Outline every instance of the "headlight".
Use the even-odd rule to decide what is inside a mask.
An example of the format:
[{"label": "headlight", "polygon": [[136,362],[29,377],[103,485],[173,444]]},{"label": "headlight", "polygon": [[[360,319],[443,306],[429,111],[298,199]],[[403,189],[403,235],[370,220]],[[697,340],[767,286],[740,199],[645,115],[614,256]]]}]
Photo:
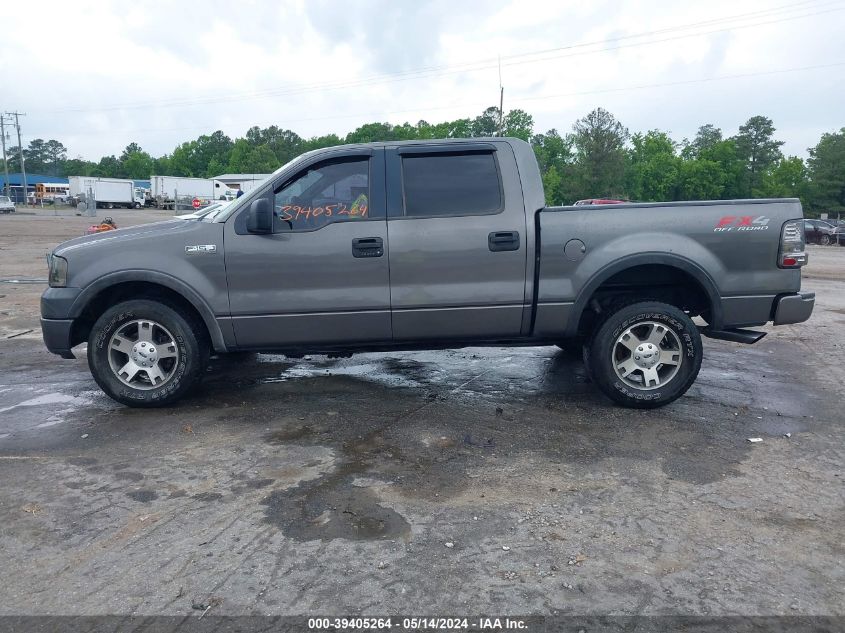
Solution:
[{"label": "headlight", "polygon": [[65,287],[67,282],[68,265],[67,260],[59,256],[51,255],[49,258],[49,269],[48,282],[50,287]]}]

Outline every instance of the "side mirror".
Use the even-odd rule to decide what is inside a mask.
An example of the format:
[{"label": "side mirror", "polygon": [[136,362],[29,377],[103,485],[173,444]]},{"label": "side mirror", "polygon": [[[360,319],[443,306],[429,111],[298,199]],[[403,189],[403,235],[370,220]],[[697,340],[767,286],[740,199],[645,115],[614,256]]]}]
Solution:
[{"label": "side mirror", "polygon": [[248,232],[254,234],[269,234],[273,232],[273,215],[270,201],[266,198],[259,198],[250,203],[250,207],[247,213],[247,220],[246,227]]}]

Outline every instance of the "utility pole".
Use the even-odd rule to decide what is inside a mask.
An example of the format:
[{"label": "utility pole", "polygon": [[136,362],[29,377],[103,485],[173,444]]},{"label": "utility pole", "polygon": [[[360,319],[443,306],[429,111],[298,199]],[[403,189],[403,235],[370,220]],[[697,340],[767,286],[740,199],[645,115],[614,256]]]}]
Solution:
[{"label": "utility pole", "polygon": [[499,56],[498,65],[499,76],[500,98],[499,115],[498,136],[503,136],[503,97],[504,89],[502,84],[501,63],[501,59]]},{"label": "utility pole", "polygon": [[19,120],[19,116],[25,116],[25,113],[13,112],[6,112],[10,116],[14,116],[16,129],[17,129],[18,145],[20,156],[21,170],[22,174],[23,194],[24,197],[23,202],[25,206],[27,202],[28,192],[27,180],[25,168],[23,150],[21,138],[21,134]]},{"label": "utility pole", "polygon": [[6,140],[4,123],[5,125],[5,116],[0,113],[0,140],[2,140],[2,149],[4,170],[5,174],[4,189],[4,194],[8,196],[9,190],[9,175],[6,151]]}]

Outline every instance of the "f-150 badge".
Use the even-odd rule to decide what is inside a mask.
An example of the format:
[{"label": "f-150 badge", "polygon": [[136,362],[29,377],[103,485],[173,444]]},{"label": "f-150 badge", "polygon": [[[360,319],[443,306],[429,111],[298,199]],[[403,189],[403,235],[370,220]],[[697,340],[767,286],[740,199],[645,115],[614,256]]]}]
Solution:
[{"label": "f-150 badge", "polygon": [[204,245],[188,245],[184,248],[186,253],[215,253],[217,248],[215,244],[206,244]]}]

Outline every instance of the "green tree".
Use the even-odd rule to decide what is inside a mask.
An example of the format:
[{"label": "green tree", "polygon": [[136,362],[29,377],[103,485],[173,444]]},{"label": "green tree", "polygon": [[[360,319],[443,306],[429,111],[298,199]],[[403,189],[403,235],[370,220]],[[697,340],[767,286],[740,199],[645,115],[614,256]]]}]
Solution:
[{"label": "green tree", "polygon": [[235,143],[230,155],[228,171],[234,173],[269,173],[275,170],[280,164],[272,150],[266,145],[261,145],[257,147],[252,147],[246,139],[238,139]]},{"label": "green tree", "polygon": [[126,160],[126,158],[132,154],[143,152],[142,147],[138,143],[134,142],[130,142],[123,151],[119,158],[122,162]]},{"label": "green tree", "polygon": [[67,156],[67,149],[61,142],[52,139],[45,142],[44,151],[45,160],[49,168],[50,175],[59,176],[62,172],[62,166]]},{"label": "green tree", "polygon": [[802,158],[791,156],[780,160],[769,170],[763,176],[761,185],[758,191],[761,196],[775,198],[800,197],[806,202],[808,191],[808,184],[807,169]]},{"label": "green tree", "polygon": [[470,129],[471,131],[470,136],[475,137],[490,137],[498,135],[500,120],[500,112],[499,108],[495,106],[491,106],[484,110],[484,112],[472,121]]},{"label": "green tree", "polygon": [[629,137],[628,131],[610,112],[598,107],[573,125],[573,143],[576,153],[574,191],[578,197],[588,198],[609,196],[618,197],[624,193],[624,172],[626,159],[625,144]]},{"label": "green tree", "polygon": [[721,129],[711,124],[706,124],[699,127],[695,137],[692,142],[685,142],[681,154],[684,159],[694,159],[711,150],[719,143],[722,142],[723,138]]},{"label": "green tree", "polygon": [[96,164],[90,161],[85,160],[81,156],[73,159],[68,159],[63,162],[62,167],[62,176],[89,176],[93,174]]},{"label": "green tree", "polygon": [[568,199],[565,185],[572,166],[572,137],[561,137],[555,128],[543,133],[536,134],[532,137],[531,142],[541,172],[547,204],[552,205],[558,205],[573,201]]},{"label": "green tree", "polygon": [[784,142],[774,139],[775,128],[771,119],[759,115],[751,118],[739,128],[739,132],[734,138],[736,148],[738,156],[746,162],[746,176],[743,189],[744,197],[753,197],[761,185],[765,174],[782,156],[780,149]]},{"label": "green tree", "polygon": [[122,166],[118,158],[113,155],[102,157],[96,166],[92,171],[92,176],[107,177],[122,177]]},{"label": "green tree", "polygon": [[699,158],[700,159],[682,160],[677,165],[678,169],[675,196],[676,200],[709,200],[720,199],[724,197],[726,174],[723,165],[716,161]]},{"label": "green tree", "polygon": [[285,163],[294,158],[302,152],[304,141],[298,134],[288,129],[283,129],[274,125],[264,129],[254,126],[247,131],[245,138],[253,146],[267,145],[281,164]]},{"label": "green tree", "polygon": [[840,213],[845,212],[845,126],[838,132],[823,134],[817,145],[809,149],[808,169],[810,181],[809,190],[809,207],[815,212],[829,212]]},{"label": "green tree", "polygon": [[520,109],[515,109],[507,112],[503,121],[503,136],[519,138],[528,142],[532,138],[534,121],[532,116],[526,112]]},{"label": "green tree", "polygon": [[133,179],[149,179],[153,172],[154,162],[153,158],[147,153],[142,151],[136,151],[127,155],[121,160],[122,168],[122,172],[125,177]]},{"label": "green tree", "polygon": [[671,201],[676,193],[680,160],[675,153],[676,144],[666,133],[654,129],[645,134],[637,133],[631,138],[632,146],[629,164],[626,170],[627,193],[633,200],[648,201]]}]

